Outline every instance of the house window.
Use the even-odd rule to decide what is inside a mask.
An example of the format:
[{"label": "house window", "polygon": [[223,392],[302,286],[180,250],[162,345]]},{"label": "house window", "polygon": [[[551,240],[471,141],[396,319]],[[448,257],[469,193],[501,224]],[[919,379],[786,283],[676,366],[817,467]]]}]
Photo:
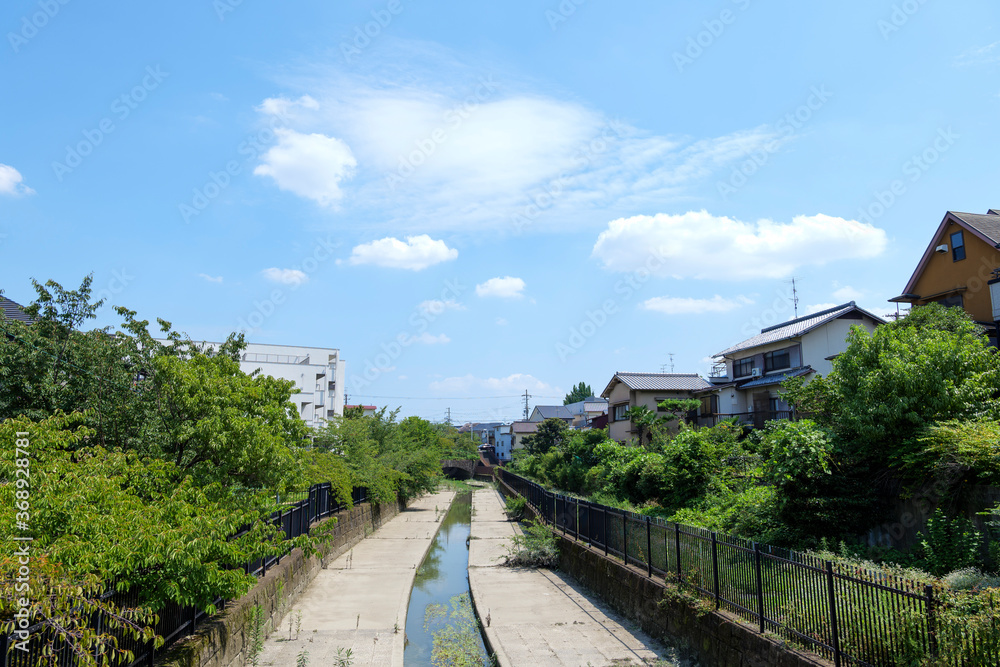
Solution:
[{"label": "house window", "polygon": [[718,395],[713,394],[702,397],[700,410],[702,415],[713,415],[718,413]]},{"label": "house window", "polygon": [[766,371],[770,371],[789,368],[790,366],[790,354],[788,349],[764,353],[764,365]]},{"label": "house window", "polygon": [[734,362],[734,379],[742,377],[750,376],[755,366],[753,357],[742,359]]},{"label": "house window", "polygon": [[958,293],[934,300],[940,304],[947,307],[955,307],[962,308],[964,302],[962,293]]},{"label": "house window", "polygon": [[965,259],[966,255],[964,244],[963,232],[959,231],[950,235],[952,249],[953,261],[957,261]]},{"label": "house window", "polygon": [[626,414],[629,407],[628,403],[623,403],[614,406],[613,421],[623,421],[627,420]]}]

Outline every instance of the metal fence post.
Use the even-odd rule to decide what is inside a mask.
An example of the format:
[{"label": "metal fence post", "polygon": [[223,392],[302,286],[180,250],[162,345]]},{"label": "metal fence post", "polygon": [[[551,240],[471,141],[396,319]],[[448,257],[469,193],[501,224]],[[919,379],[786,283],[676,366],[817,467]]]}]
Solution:
[{"label": "metal fence post", "polygon": [[757,608],[759,619],[760,632],[763,634],[765,631],[765,618],[764,613],[763,590],[762,570],[760,545],[754,541],[754,555],[756,582]]},{"label": "metal fence post", "polygon": [[607,506],[602,506],[603,524],[603,537],[605,557],[609,556],[608,555],[608,515]]},{"label": "metal fence post", "polygon": [[678,580],[682,580],[681,548],[680,541],[680,525],[675,522],[675,549]]},{"label": "metal fence post", "polygon": [[579,504],[579,498],[575,499],[575,504],[576,508],[574,521],[575,533],[575,538],[578,542],[580,537],[579,528],[580,517]]},{"label": "metal fence post", "polygon": [[647,574],[649,578],[652,578],[652,572],[653,568],[652,564],[651,541],[651,526],[650,528],[651,521],[649,516],[647,514],[646,518],[647,550],[646,561],[647,559]]},{"label": "metal fence post", "polygon": [[714,531],[711,535],[712,560],[713,568],[713,574],[715,605],[716,609],[720,609],[720,592],[719,571],[718,560],[717,539],[717,535]]},{"label": "metal fence post", "polygon": [[840,648],[838,622],[836,610],[836,602],[834,581],[833,566],[832,562],[826,560],[825,565],[828,593],[828,599],[830,614],[830,624],[831,628],[835,667],[841,667],[841,653]]},{"label": "metal fence post", "polygon": [[927,602],[927,621],[928,633],[929,651],[932,657],[936,657],[938,653],[936,618],[934,593],[932,585],[925,585],[925,586],[925,594]]},{"label": "metal fence post", "polygon": [[628,565],[627,546],[627,519],[626,514],[623,509],[621,515],[622,519],[623,533],[623,559],[626,566]]}]

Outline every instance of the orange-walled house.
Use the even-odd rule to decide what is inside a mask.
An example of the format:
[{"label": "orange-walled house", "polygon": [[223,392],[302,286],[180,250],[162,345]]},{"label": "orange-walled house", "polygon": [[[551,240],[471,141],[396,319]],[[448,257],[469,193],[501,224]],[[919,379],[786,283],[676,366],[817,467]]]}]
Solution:
[{"label": "orange-walled house", "polygon": [[934,302],[961,307],[990,332],[992,343],[996,343],[996,322],[1000,317],[995,317],[991,298],[990,281],[996,277],[995,272],[1000,266],[1000,210],[990,209],[986,215],[947,211],[901,295],[889,301],[923,305]]}]

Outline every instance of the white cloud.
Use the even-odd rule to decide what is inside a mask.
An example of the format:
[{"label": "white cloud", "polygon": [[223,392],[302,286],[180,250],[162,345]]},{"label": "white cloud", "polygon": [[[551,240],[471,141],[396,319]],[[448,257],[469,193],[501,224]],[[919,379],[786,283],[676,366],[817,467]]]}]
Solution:
[{"label": "white cloud", "polygon": [[355,265],[370,264],[383,267],[419,271],[439,263],[456,259],[458,255],[457,249],[449,248],[443,240],[435,240],[426,235],[406,237],[405,242],[393,237],[389,237],[354,247],[348,263]]},{"label": "white cloud", "polygon": [[523,291],[525,287],[525,283],[522,279],[514,277],[507,276],[492,278],[483,283],[476,286],[476,293],[478,297],[523,298]]},{"label": "white cloud", "polygon": [[[842,303],[821,303],[817,304],[807,305],[804,312],[800,317],[804,315],[810,315],[842,305]],[[788,319],[794,319],[796,315],[792,314]]]},{"label": "white cloud", "polygon": [[23,184],[23,178],[20,172],[12,166],[0,163],[0,194],[15,196],[35,194],[35,190]]},{"label": "white cloud", "polygon": [[719,313],[728,312],[753,303],[751,299],[741,295],[733,299],[729,299],[716,295],[710,299],[705,299],[682,297],[656,297],[646,300],[642,305],[643,309],[669,314],[701,314],[713,312]]},{"label": "white cloud", "polygon": [[508,322],[505,318],[499,317],[495,320],[495,324],[498,326],[508,326]]},{"label": "white cloud", "polygon": [[291,100],[285,97],[269,98],[265,99],[255,110],[266,115],[275,116],[287,121],[291,114],[299,109],[316,110],[320,110],[320,105],[315,99],[308,95],[304,95],[295,100]]},{"label": "white cloud", "polygon": [[409,340],[409,344],[418,343],[430,345],[437,344],[446,344],[452,341],[446,334],[434,335],[427,332],[424,332],[417,336],[412,336]]},{"label": "white cloud", "polygon": [[340,187],[341,181],[352,178],[357,162],[347,144],[336,138],[317,133],[305,134],[286,129],[278,129],[274,131],[279,143],[271,148],[262,156],[262,163],[254,169],[254,174],[273,178],[279,188],[313,200],[323,206],[334,206],[344,197]]},{"label": "white cloud", "polygon": [[751,224],[727,217],[716,217],[701,209],[680,215],[659,214],[652,216],[643,215],[613,220],[598,238],[591,254],[608,269],[627,273],[644,267],[655,275],[680,278],[722,279],[773,278],[787,277],[800,266],[845,259],[868,259],[881,255],[887,244],[886,232],[871,225],[822,214],[794,217],[789,224],[763,219]]},{"label": "white cloud", "polygon": [[515,396],[521,394],[526,390],[533,394],[541,396],[557,396],[565,393],[560,388],[547,384],[529,374],[514,374],[501,378],[480,378],[470,374],[463,376],[451,377],[431,382],[428,387],[432,392],[462,395],[476,394],[505,395]]},{"label": "white cloud", "polygon": [[691,195],[691,186],[761,150],[773,151],[791,139],[773,126],[743,128],[721,136],[682,136],[655,134],[546,89],[536,81],[504,73],[502,82],[480,74],[483,65],[427,45],[381,40],[379,53],[368,58],[367,73],[319,63],[284,83],[307,93],[308,105],[282,97],[266,99],[258,108],[262,113],[290,115],[289,128],[343,138],[359,162],[349,199],[361,209],[377,209],[387,229],[467,229],[473,225],[511,229],[579,227],[581,212],[605,211],[607,220],[623,211],[655,210],[658,203],[681,201]]},{"label": "white cloud", "polygon": [[268,280],[282,284],[289,285],[300,285],[308,282],[308,275],[300,270],[294,269],[282,269],[272,267],[262,271],[262,275]]},{"label": "white cloud", "polygon": [[198,273],[199,277],[209,282],[218,283],[223,283],[223,277],[221,276],[214,277],[210,275],[203,273]]},{"label": "white cloud", "polygon": [[416,308],[424,315],[436,316],[450,310],[465,310],[465,306],[451,299],[445,301],[439,300],[428,300],[420,303]]},{"label": "white cloud", "polygon": [[860,301],[864,296],[864,292],[858,290],[850,286],[844,286],[834,290],[832,294],[839,303],[845,303],[851,301]]}]

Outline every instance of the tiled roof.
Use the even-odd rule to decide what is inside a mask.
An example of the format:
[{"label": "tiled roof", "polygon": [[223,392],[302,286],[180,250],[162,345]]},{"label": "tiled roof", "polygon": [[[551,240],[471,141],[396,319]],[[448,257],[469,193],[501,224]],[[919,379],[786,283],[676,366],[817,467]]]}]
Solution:
[{"label": "tiled roof", "polygon": [[539,422],[516,421],[512,423],[512,429],[513,433],[533,433],[537,430]]},{"label": "tiled roof", "polygon": [[960,212],[948,211],[949,214],[958,219],[970,227],[976,230],[989,239],[994,244],[1000,243],[1000,215],[994,213],[986,214],[976,214]]},{"label": "tiled roof", "polygon": [[569,409],[565,406],[547,406],[539,405],[534,407],[543,419],[553,418],[564,419],[572,419],[573,415]]},{"label": "tiled roof", "polygon": [[0,307],[2,307],[3,313],[6,318],[23,322],[29,324],[33,322],[31,318],[23,312],[23,307],[15,302],[0,295]]},{"label": "tiled roof", "polygon": [[677,374],[626,372],[617,372],[605,390],[603,395],[608,395],[616,380],[623,383],[633,390],[662,391],[693,391],[712,386],[698,374]]},{"label": "tiled roof", "polygon": [[763,329],[759,334],[743,341],[714,355],[714,359],[748,349],[800,336],[849,312],[856,310],[872,318],[878,323],[884,323],[883,319],[856,306],[854,301],[777,325]]},{"label": "tiled roof", "polygon": [[809,366],[804,366],[764,376],[739,385],[739,389],[744,389],[767,386],[778,384],[787,378],[805,375],[815,371]]}]

